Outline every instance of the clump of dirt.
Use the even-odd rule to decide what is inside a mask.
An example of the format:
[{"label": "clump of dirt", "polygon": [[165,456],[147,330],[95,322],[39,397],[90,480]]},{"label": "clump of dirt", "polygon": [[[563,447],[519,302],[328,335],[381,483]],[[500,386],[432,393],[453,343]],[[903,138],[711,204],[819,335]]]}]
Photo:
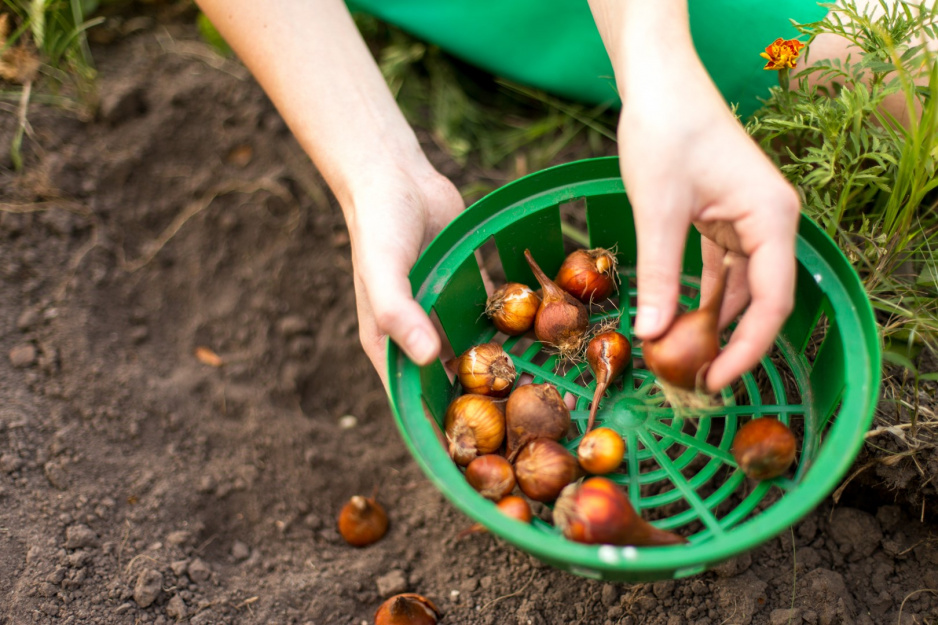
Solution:
[{"label": "clump of dirt", "polygon": [[[103,105],[97,119],[82,123],[50,108],[33,107],[30,118],[35,134],[24,174],[2,171],[4,203],[0,208],[0,536],[0,623],[369,623],[382,598],[408,590],[428,595],[445,611],[444,623],[757,624],[935,623],[938,619],[938,544],[935,525],[921,522],[917,511],[851,486],[838,506],[828,501],[796,526],[753,552],[690,579],[642,584],[601,583],[559,572],[486,534],[455,540],[468,521],[421,474],[394,428],[383,389],[358,344],[348,239],[339,210],[271,104],[239,64],[220,60],[199,44],[193,27],[172,22],[148,27],[97,51]],[[392,520],[388,536],[371,547],[356,550],[343,543],[334,526],[335,514],[349,497],[376,489]],[[437,166],[463,183],[473,178],[424,141]],[[0,117],[0,143],[7,145],[16,120]]]}]

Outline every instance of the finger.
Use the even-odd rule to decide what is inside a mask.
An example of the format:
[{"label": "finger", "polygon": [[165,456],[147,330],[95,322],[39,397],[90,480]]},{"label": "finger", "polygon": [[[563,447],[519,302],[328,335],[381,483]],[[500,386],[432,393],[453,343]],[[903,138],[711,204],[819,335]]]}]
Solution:
[{"label": "finger", "polygon": [[357,316],[359,325],[359,338],[365,352],[379,376],[386,390],[388,390],[388,381],[386,361],[386,336],[379,331],[375,322],[374,314],[369,301],[364,286],[356,275],[355,279],[356,303]]},{"label": "finger", "polygon": [[748,261],[746,257],[731,251],[727,251],[719,245],[706,237],[702,237],[701,243],[703,266],[701,277],[701,301],[705,301],[707,295],[715,288],[724,260],[724,256],[728,256],[731,263],[718,326],[720,330],[724,329],[740,314],[750,301],[750,297],[747,277]]},{"label": "finger", "polygon": [[364,270],[362,274],[369,277],[364,283],[377,331],[381,335],[387,336],[402,348],[409,358],[419,365],[426,365],[439,355],[441,345],[440,340],[427,314],[412,297],[411,285],[408,279],[406,270],[392,268]]},{"label": "finger", "polygon": [[770,348],[783,324],[792,310],[794,298],[795,268],[794,240],[782,239],[766,243],[753,252],[749,260],[748,275],[752,301],[726,347],[712,364],[707,374],[707,387],[711,390],[719,390],[756,365]]},{"label": "finger", "polygon": [[637,279],[638,295],[636,320],[634,330],[635,335],[642,339],[658,337],[673,320],[677,305],[684,247],[690,222],[687,216],[678,216],[676,210],[672,218],[662,212],[636,211],[636,231],[638,244],[637,265]]}]

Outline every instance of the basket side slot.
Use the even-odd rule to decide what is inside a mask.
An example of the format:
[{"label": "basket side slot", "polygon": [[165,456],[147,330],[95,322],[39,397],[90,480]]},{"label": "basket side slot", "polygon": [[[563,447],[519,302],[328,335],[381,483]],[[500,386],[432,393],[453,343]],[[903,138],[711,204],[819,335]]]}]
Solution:
[{"label": "basket side slot", "polygon": [[818,418],[817,432],[820,433],[826,426],[836,407],[840,403],[845,387],[846,365],[845,360],[847,356],[844,343],[835,317],[829,317],[829,324],[826,334],[819,347],[810,374],[811,401],[814,413]]},{"label": "basket side slot", "polygon": [[480,336],[492,328],[484,314],[487,295],[478,264],[474,255],[470,255],[456,269],[450,279],[447,288],[441,292],[433,307],[454,351],[458,355],[478,342]]},{"label": "basket side slot", "polygon": [[522,283],[537,288],[537,282],[524,256],[525,249],[529,249],[536,262],[549,277],[555,276],[565,256],[559,207],[555,205],[539,210],[522,206],[516,210],[531,210],[531,214],[517,220],[494,235],[499,255],[507,281]]}]

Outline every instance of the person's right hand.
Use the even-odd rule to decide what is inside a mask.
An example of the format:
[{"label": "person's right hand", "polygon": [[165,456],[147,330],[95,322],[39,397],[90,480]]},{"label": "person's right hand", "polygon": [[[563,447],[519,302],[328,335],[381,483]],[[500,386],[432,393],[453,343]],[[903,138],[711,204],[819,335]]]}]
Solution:
[{"label": "person's right hand", "polygon": [[460,194],[452,183],[428,165],[420,171],[390,171],[352,192],[353,207],[346,211],[351,242],[359,333],[364,350],[387,388],[386,340],[389,336],[417,364],[426,365],[439,354],[441,343],[437,332],[426,313],[413,298],[408,275],[420,253],[436,234],[463,210],[465,206]]}]

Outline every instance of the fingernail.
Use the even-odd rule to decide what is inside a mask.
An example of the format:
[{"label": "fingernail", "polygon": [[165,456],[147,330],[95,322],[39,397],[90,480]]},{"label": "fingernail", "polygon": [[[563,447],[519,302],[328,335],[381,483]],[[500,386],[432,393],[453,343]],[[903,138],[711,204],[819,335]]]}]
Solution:
[{"label": "fingernail", "polygon": [[432,338],[424,328],[420,327],[415,327],[407,336],[404,347],[411,359],[420,364],[426,364],[435,356],[435,344]]},{"label": "fingernail", "polygon": [[641,337],[650,335],[656,331],[660,314],[657,308],[650,306],[639,306],[637,312],[634,330],[634,334]]}]

